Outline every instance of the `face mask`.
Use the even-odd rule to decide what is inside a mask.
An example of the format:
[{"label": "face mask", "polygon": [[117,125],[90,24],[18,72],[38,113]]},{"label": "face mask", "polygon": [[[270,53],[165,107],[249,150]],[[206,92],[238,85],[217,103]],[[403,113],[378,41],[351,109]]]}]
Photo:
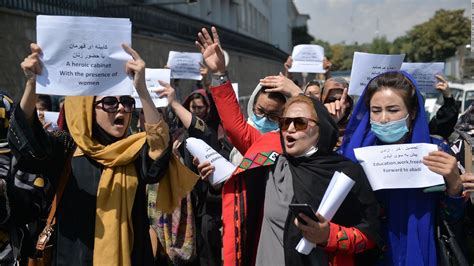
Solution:
[{"label": "face mask", "polygon": [[384,124],[370,120],[371,126],[371,130],[376,136],[380,140],[386,143],[393,143],[399,140],[409,131],[406,122],[409,116],[407,115],[406,117],[399,120],[393,121]]},{"label": "face mask", "polygon": [[252,120],[255,126],[261,133],[265,133],[276,130],[279,128],[278,123],[272,121],[268,119],[266,118],[268,117],[259,117],[254,114],[252,114]]}]

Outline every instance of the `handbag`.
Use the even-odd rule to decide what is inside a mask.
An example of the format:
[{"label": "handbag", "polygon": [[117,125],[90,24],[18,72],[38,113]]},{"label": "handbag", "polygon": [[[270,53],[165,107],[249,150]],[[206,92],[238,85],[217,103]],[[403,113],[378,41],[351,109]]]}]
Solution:
[{"label": "handbag", "polygon": [[441,219],[437,226],[437,230],[438,256],[439,265],[448,266],[469,266],[468,262],[463,252],[456,239],[455,235],[451,229],[449,225],[445,220]]},{"label": "handbag", "polygon": [[71,172],[71,163],[72,157],[74,153],[72,151],[67,158],[65,166],[61,174],[58,185],[56,193],[53,200],[49,214],[47,219],[46,224],[43,230],[38,237],[36,245],[36,250],[33,258],[28,258],[28,266],[47,266],[52,265],[53,250],[54,248],[53,243],[50,243],[51,236],[54,232],[56,221],[56,211],[68,180]]}]

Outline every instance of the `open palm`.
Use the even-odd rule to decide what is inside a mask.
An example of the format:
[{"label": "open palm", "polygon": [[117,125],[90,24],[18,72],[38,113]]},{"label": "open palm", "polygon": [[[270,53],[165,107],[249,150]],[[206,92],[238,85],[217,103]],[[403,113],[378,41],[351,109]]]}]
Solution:
[{"label": "open palm", "polygon": [[198,33],[198,37],[199,41],[194,42],[199,49],[203,56],[204,61],[210,70],[214,73],[218,72],[223,73],[225,72],[225,60],[224,56],[220,47],[219,37],[217,31],[215,27],[212,27],[211,30],[213,35],[213,39],[204,27],[201,32]]}]

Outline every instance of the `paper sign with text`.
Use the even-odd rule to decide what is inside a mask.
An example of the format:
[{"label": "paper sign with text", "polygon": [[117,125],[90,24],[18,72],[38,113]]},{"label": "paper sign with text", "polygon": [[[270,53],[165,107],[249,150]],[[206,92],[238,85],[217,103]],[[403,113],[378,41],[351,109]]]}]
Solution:
[{"label": "paper sign with text", "polygon": [[169,54],[167,65],[171,70],[171,79],[180,79],[201,80],[202,78],[200,71],[200,65],[203,61],[202,54],[200,53],[178,52],[174,51],[170,51]]},{"label": "paper sign with text", "polygon": [[38,115],[44,122],[46,124],[50,123],[49,127],[46,128],[46,130],[51,131],[55,131],[59,129],[58,125],[59,113],[59,112],[42,111],[38,111]]},{"label": "paper sign with text", "polygon": [[131,78],[125,71],[125,63],[133,58],[123,50],[121,44],[131,44],[131,23],[129,19],[83,17],[45,16],[41,15],[37,17],[37,42],[42,50],[41,58],[43,67],[42,72],[37,78],[37,93],[53,95],[65,95],[69,96],[80,95],[131,95],[133,90],[133,83]]},{"label": "paper sign with text", "polygon": [[351,95],[361,95],[364,89],[372,78],[382,73],[389,71],[399,71],[405,56],[404,54],[396,55],[372,54],[367,53],[355,52],[354,55],[351,73],[349,89],[348,93]]},{"label": "paper sign with text", "polygon": [[413,76],[414,80],[415,79],[419,89],[423,92],[428,93],[432,93],[436,92],[436,88],[435,88],[437,80],[434,75],[443,75],[445,66],[443,62],[436,62],[434,63],[402,63],[401,70],[405,71]]},{"label": "paper sign with text", "polygon": [[[157,89],[163,88],[158,81],[160,80],[166,83],[170,84],[170,73],[171,73],[170,69],[157,69],[145,68],[145,78],[148,91],[156,107],[166,107],[168,104],[168,99],[165,97],[160,99],[155,91]],[[142,108],[142,104],[138,94],[135,88],[132,95],[134,98],[136,103],[135,106],[137,108]]]},{"label": "paper sign with text", "polygon": [[318,45],[310,45],[304,44],[306,45],[298,45],[293,48],[292,56],[293,62],[291,68],[287,71],[292,72],[320,73],[326,72],[323,68],[324,48]]},{"label": "paper sign with text", "polygon": [[430,152],[438,150],[438,146],[433,144],[418,143],[416,144],[407,144],[387,145],[373,146],[354,149],[355,156],[363,168],[367,176],[373,190],[388,189],[413,188],[422,188],[444,184],[444,180],[442,176],[431,171],[422,162],[423,158]]},{"label": "paper sign with text", "polygon": [[232,174],[236,167],[206,143],[203,140],[194,138],[190,138],[186,139],[186,147],[188,151],[202,163],[206,161],[210,162],[215,168],[214,172],[213,172],[209,178],[209,182],[213,185],[216,185],[226,181]]}]

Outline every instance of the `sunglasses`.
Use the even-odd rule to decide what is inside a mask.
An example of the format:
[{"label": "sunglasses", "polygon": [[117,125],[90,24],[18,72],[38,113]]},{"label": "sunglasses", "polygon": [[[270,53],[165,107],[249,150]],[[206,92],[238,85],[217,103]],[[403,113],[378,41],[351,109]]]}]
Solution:
[{"label": "sunglasses", "polygon": [[289,126],[293,123],[294,126],[297,132],[298,131],[305,130],[308,126],[309,121],[310,121],[314,122],[317,126],[318,122],[316,120],[308,118],[302,117],[281,117],[279,121],[279,125],[281,130],[284,131],[288,130]]},{"label": "sunglasses", "polygon": [[280,119],[279,113],[273,112],[266,112],[264,109],[256,107],[257,108],[253,108],[253,111],[256,116],[262,118],[262,117],[266,117],[270,120],[276,122]]},{"label": "sunglasses", "polygon": [[108,113],[114,113],[118,112],[119,106],[119,104],[122,104],[125,113],[132,113],[135,107],[135,99],[129,96],[120,96],[118,100],[115,96],[107,96],[98,101],[94,101],[97,106],[100,102],[102,104],[101,109]]}]

